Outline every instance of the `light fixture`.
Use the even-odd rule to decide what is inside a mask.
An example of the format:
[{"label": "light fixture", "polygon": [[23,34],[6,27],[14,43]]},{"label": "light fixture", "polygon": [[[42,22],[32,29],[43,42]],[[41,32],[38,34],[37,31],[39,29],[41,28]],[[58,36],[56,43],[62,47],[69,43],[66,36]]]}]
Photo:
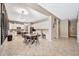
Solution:
[{"label": "light fixture", "polygon": [[16,8],[16,12],[18,13],[17,20],[20,21],[26,21],[26,18],[29,13],[30,12],[26,9],[22,8]]},{"label": "light fixture", "polygon": [[23,8],[17,8],[16,11],[17,12],[20,14],[27,15],[29,13],[28,10],[27,10]]}]

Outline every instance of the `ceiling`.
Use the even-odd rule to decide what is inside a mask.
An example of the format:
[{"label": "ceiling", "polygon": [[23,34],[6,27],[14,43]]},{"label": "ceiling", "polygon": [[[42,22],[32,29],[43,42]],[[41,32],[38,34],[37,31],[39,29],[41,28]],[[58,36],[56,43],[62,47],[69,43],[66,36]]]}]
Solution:
[{"label": "ceiling", "polygon": [[[7,12],[10,20],[24,21],[22,22],[26,21],[27,22],[32,22],[43,19],[45,18],[46,20],[47,16],[34,10],[27,6],[27,4],[23,3],[7,3],[5,4],[6,6]],[[56,16],[58,17],[62,20],[67,19],[73,19],[77,17],[77,14],[79,10],[79,4],[77,3],[37,3],[45,9],[52,13]],[[18,13],[17,10],[17,8],[19,8],[20,8],[25,10],[29,13],[27,14]],[[19,10],[21,9],[18,9]],[[24,11],[24,13],[25,13],[25,12]]]},{"label": "ceiling", "polygon": [[[35,21],[38,21],[42,19],[46,19],[47,17],[46,15],[44,15],[28,7],[26,4],[23,4],[23,3],[7,3],[5,5],[6,6],[7,12],[8,13],[9,20],[14,20],[14,21],[21,21],[21,22],[35,22]],[[23,9],[21,10],[21,9]],[[22,11],[23,10],[23,11]],[[23,13],[22,13],[23,12]]]},{"label": "ceiling", "polygon": [[52,13],[58,17],[62,20],[67,19],[73,19],[77,17],[77,13],[79,12],[79,3],[39,3],[39,5],[40,5]]}]

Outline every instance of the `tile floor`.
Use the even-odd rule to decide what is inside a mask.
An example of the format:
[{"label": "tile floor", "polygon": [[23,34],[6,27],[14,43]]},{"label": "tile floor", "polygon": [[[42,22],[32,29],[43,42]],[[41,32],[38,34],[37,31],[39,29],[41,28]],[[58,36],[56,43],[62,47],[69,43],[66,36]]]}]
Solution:
[{"label": "tile floor", "polygon": [[24,43],[24,37],[23,39],[21,35],[17,35],[19,36],[15,36],[15,38],[13,38],[13,40],[9,42],[8,42],[6,38],[6,40],[3,45],[3,46],[0,47],[0,55],[5,56],[64,56],[62,55],[66,56],[70,56],[68,55],[75,56],[79,56],[79,45],[76,40],[76,38],[68,38],[70,39],[66,38],[56,39],[52,39],[52,41],[51,42],[47,41],[49,40],[43,39],[40,40],[40,44],[39,44],[36,46],[35,44],[31,45],[26,45],[26,43]]}]

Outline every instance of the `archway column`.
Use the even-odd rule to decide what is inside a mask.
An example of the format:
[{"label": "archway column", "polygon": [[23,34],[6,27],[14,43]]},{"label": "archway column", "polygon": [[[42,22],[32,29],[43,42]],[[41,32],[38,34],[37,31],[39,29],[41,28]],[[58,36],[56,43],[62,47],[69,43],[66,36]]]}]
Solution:
[{"label": "archway column", "polygon": [[48,41],[52,41],[53,39],[53,19],[55,19],[51,16],[49,16],[48,20],[49,18],[49,32],[48,37]]},{"label": "archway column", "polygon": [[59,19],[57,19],[56,22],[56,39],[60,38],[59,37]]}]

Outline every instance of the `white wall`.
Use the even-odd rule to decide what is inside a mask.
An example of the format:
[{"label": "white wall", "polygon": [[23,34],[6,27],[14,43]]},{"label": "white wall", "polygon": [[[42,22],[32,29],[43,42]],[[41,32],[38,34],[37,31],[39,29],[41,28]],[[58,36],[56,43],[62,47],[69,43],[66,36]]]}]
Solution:
[{"label": "white wall", "polygon": [[42,21],[44,22],[40,22],[33,25],[36,29],[48,29],[49,28],[49,24],[48,26],[49,22],[47,21]]},{"label": "white wall", "polygon": [[79,16],[78,14],[78,18],[77,27],[77,41],[79,44]]},{"label": "white wall", "polygon": [[[46,39],[50,38],[49,37],[48,34],[49,36],[49,20],[48,20],[38,23],[31,25],[36,29],[43,29],[43,33],[46,34]],[[38,33],[41,34],[41,30],[37,30]]]},{"label": "white wall", "polygon": [[17,27],[22,27],[20,28],[24,29],[24,24],[15,24],[9,23],[9,29],[17,29]]},{"label": "white wall", "polygon": [[61,20],[60,23],[60,37],[67,37],[68,39],[68,20]]}]

